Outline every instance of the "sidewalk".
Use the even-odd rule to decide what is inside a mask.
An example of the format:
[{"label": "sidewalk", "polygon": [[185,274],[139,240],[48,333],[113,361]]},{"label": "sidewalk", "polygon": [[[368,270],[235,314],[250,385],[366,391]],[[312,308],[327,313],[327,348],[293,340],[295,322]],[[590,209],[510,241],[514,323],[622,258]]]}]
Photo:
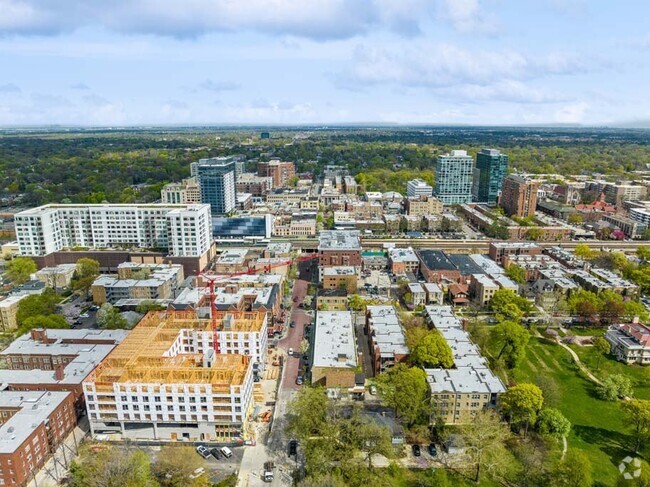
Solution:
[{"label": "sidewalk", "polygon": [[63,479],[67,476],[71,462],[77,456],[78,448],[83,440],[89,434],[89,427],[87,417],[85,416],[80,419],[79,424],[75,428],[53,454],[27,485],[27,487],[53,487],[59,485],[59,481]]}]

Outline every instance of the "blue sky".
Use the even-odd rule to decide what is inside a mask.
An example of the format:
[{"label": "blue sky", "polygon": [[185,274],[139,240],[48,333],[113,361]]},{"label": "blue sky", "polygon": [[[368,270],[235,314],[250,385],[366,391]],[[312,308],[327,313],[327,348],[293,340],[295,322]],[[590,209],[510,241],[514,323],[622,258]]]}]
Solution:
[{"label": "blue sky", "polygon": [[0,0],[0,125],[58,124],[111,125],[222,123],[278,124],[380,122],[385,123],[484,124],[488,125],[570,123],[598,125],[650,120],[650,2],[636,0],[305,0]]}]

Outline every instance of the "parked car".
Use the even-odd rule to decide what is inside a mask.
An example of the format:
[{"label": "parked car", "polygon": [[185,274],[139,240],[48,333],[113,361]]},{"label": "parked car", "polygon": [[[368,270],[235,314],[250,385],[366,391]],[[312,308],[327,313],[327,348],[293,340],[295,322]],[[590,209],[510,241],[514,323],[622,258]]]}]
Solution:
[{"label": "parked car", "polygon": [[219,450],[218,448],[212,448],[210,451],[210,452],[214,458],[218,460],[222,458],[222,454]]},{"label": "parked car", "polygon": [[220,450],[222,454],[225,458],[229,458],[232,457],[233,454],[231,450],[227,447],[222,447]]},{"label": "parked car", "polygon": [[304,380],[302,375],[298,375],[296,379],[296,384],[298,385],[302,385],[304,381]]},{"label": "parked car", "polygon": [[298,444],[297,440],[293,439],[294,440],[290,440],[288,445],[289,449],[289,456],[296,455],[297,455],[297,450]]},{"label": "parked car", "polygon": [[294,352],[293,353],[293,348],[290,347],[288,350],[288,356],[292,357]]},{"label": "parked car", "polygon": [[371,395],[375,395],[377,394],[377,390],[376,385],[372,384],[371,383],[369,390],[369,391]]},{"label": "parked car", "polygon": [[413,445],[412,446],[412,451],[414,456],[416,457],[420,457],[421,455],[421,449],[419,445],[415,444]]},{"label": "parked car", "polygon": [[429,456],[436,457],[437,455],[437,449],[435,445],[435,444],[432,443],[428,445],[428,453],[431,455]]},{"label": "parked car", "polygon": [[296,324],[296,322],[295,321],[291,321],[290,323],[290,327],[293,328],[295,328]]},{"label": "parked car", "polygon": [[196,451],[204,458],[208,459],[211,455],[210,451],[204,446],[202,445],[200,445],[196,447]]},{"label": "parked car", "polygon": [[89,318],[89,314],[85,312],[79,315],[81,319],[82,318]]}]

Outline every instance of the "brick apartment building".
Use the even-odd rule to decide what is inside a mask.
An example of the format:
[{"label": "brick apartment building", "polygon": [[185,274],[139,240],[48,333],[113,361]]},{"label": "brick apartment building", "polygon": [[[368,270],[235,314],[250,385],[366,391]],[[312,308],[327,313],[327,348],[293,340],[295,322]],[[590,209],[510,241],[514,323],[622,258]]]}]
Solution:
[{"label": "brick apartment building", "polygon": [[263,162],[259,162],[257,168],[259,177],[268,177],[272,178],[274,188],[281,188],[287,186],[289,181],[295,174],[295,166],[293,162],[281,161],[277,159],[272,159],[271,161]]},{"label": "brick apartment building", "polygon": [[32,476],[38,471],[76,425],[76,417],[73,394],[66,392],[26,391],[11,391],[3,390],[0,394],[0,486],[15,487],[26,485]]},{"label": "brick apartment building", "polygon": [[360,232],[355,230],[348,231],[330,230],[320,232],[318,252],[320,266],[349,266],[360,267],[362,262],[361,255],[361,249]]},{"label": "brick apartment building", "polygon": [[504,179],[502,189],[500,200],[500,204],[504,209],[508,216],[525,217],[533,216],[536,208],[537,194],[539,183],[517,175],[511,175]]}]

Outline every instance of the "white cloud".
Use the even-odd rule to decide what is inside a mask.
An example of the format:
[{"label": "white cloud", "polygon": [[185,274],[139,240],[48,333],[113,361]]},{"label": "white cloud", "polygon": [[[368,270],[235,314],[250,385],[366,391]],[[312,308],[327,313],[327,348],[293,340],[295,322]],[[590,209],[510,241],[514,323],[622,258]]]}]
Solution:
[{"label": "white cloud", "polygon": [[580,102],[572,103],[564,106],[555,112],[555,121],[559,123],[566,123],[573,124],[585,122],[585,116],[590,107],[588,103],[582,101]]},{"label": "white cloud", "polygon": [[228,81],[213,81],[210,79],[206,79],[206,80],[198,84],[197,87],[199,89],[208,91],[217,92],[230,91],[237,90],[242,86],[239,84],[234,82]]},{"label": "white cloud", "polygon": [[493,34],[497,32],[499,26],[496,18],[492,15],[485,12],[481,6],[479,0],[437,0],[437,5],[438,15],[441,20],[448,22],[458,31],[464,33],[480,33]]},{"label": "white cloud", "polygon": [[91,25],[99,25],[117,31],[179,37],[194,37],[212,32],[232,32],[246,30],[268,34],[291,35],[321,40],[347,38],[381,28],[412,35],[418,33],[420,21],[431,13],[430,0],[308,0],[190,0],[135,0],[120,2],[109,2],[94,0],[0,0],[0,34],[49,34],[68,31]]},{"label": "white cloud", "polygon": [[0,93],[20,93],[21,91],[20,87],[13,83],[6,83],[8,84],[0,85]]}]

